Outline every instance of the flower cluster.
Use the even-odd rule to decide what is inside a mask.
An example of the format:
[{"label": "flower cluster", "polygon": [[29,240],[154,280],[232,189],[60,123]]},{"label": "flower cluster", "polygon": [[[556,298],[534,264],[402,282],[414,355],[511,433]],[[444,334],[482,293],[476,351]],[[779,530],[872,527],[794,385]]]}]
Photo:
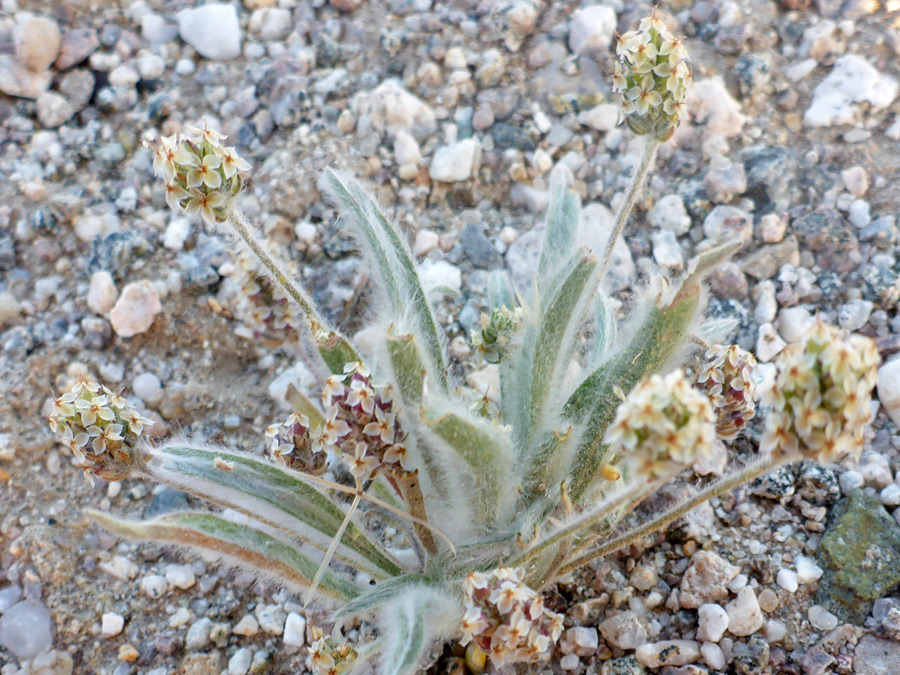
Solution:
[{"label": "flower cluster", "polygon": [[298,413],[293,413],[283,424],[273,424],[267,428],[266,433],[269,454],[292,469],[313,475],[321,475],[327,468],[327,456],[321,438],[321,430],[312,430],[308,416]]},{"label": "flower cluster", "polygon": [[661,477],[678,468],[689,465],[697,460],[712,457],[714,452],[716,418],[709,399],[690,385],[680,368],[665,376],[654,375],[638,384],[628,395],[617,411],[616,418],[607,430],[604,440],[624,460],[635,464],[638,470],[653,477]]},{"label": "flower cluster", "polygon": [[752,373],[756,366],[756,360],[753,355],[737,346],[712,345],[706,352],[703,360],[698,366],[695,373],[695,386],[707,395],[714,407],[717,419],[716,431],[719,438],[725,441],[734,440],[747,422],[755,416],[757,393]]},{"label": "flower cluster", "polygon": [[123,480],[131,472],[138,458],[136,448],[144,427],[154,423],[140,415],[129,402],[106,387],[91,381],[78,381],[70,391],[54,400],[49,418],[49,426],[71,449],[86,474],[93,474],[109,481]]},{"label": "flower cluster", "polygon": [[401,428],[394,407],[391,386],[373,384],[367,367],[359,362],[346,364],[344,375],[332,375],[326,382],[322,396],[323,403],[326,411],[325,422],[317,441],[327,448],[335,448],[342,455],[342,460],[354,476],[361,481],[369,480],[379,471],[383,469],[410,471],[406,446],[402,443],[406,435]]},{"label": "flower cluster", "polygon": [[314,640],[308,648],[307,666],[309,670],[317,675],[346,675],[356,666],[357,654],[353,647],[346,642],[340,642],[330,637],[326,638],[319,629],[313,628]]},{"label": "flower cluster", "polygon": [[692,79],[691,69],[682,39],[673,36],[654,10],[652,15],[642,20],[638,30],[618,36],[616,50],[618,58],[613,77],[613,90],[620,95],[623,113],[628,125],[635,134],[651,134],[661,141],[668,140],[686,114],[685,101]]},{"label": "flower cluster", "polygon": [[166,200],[170,207],[177,212],[200,215],[206,223],[212,226],[225,219],[228,202],[239,193],[244,182],[240,174],[249,170],[250,164],[238,155],[234,148],[223,146],[221,142],[227,137],[208,128],[200,129],[188,125],[186,134],[162,138],[154,156],[153,165],[155,174],[166,181]]},{"label": "flower cluster", "polygon": [[799,453],[821,462],[833,462],[851,453],[859,454],[863,448],[865,426],[871,420],[871,395],[876,382],[879,358],[876,346],[871,339],[861,336],[848,336],[838,328],[817,321],[805,343],[788,346],[775,361],[778,371],[774,385],[763,394],[762,403],[773,410],[767,416],[767,426],[761,442],[762,449],[771,452]]},{"label": "flower cluster", "polygon": [[522,315],[522,310],[518,308],[513,311],[504,306],[491,311],[490,315],[482,313],[480,318],[481,330],[473,330],[471,338],[473,347],[479,351],[486,362],[496,364],[501,362],[510,345]]},{"label": "flower cluster", "polygon": [[522,582],[519,571],[504,567],[500,567],[488,573],[472,572],[464,579],[463,588],[466,611],[462,622],[463,638],[460,643],[464,646],[472,642],[489,656],[494,666],[498,668],[511,663],[534,663],[550,654],[563,629],[563,616],[545,608],[541,596]]},{"label": "flower cluster", "polygon": [[239,255],[233,280],[238,287],[233,306],[235,317],[245,324],[253,333],[254,338],[269,342],[274,345],[296,341],[303,326],[303,320],[299,315],[295,306],[281,286],[275,284],[267,277],[257,272],[254,263],[243,253]]}]

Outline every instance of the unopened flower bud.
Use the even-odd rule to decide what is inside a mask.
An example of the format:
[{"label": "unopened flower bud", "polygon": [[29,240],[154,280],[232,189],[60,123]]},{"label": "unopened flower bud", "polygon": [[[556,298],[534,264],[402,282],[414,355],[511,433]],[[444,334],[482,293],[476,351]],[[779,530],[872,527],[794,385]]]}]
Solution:
[{"label": "unopened flower bud", "polygon": [[871,420],[871,396],[876,383],[879,358],[876,346],[870,338],[854,335],[848,336],[843,330],[817,321],[805,343],[790,345],[776,359],[777,375],[773,386],[763,394],[762,402],[772,410],[767,414],[766,430],[761,441],[761,449],[770,452],[797,452],[821,462],[835,462],[847,455],[859,455],[864,444],[864,429]]},{"label": "unopened flower bud", "polygon": [[695,386],[708,396],[714,408],[717,420],[716,427],[717,435],[721,440],[728,441],[734,440],[747,422],[755,416],[757,395],[752,373],[756,366],[755,356],[735,345],[728,346],[713,345],[706,351],[702,360],[697,366],[695,377]]},{"label": "unopened flower bud", "polygon": [[522,311],[519,307],[514,311],[504,306],[493,310],[490,315],[482,313],[480,320],[480,330],[473,330],[471,339],[473,347],[480,352],[486,362],[495,364],[500,363],[510,346],[514,335],[522,316]]},{"label": "unopened flower bud", "polygon": [[665,376],[654,375],[638,384],[619,407],[615,419],[606,432],[604,440],[623,461],[635,465],[637,470],[653,477],[661,477],[671,472],[690,465],[697,460],[714,456],[715,416],[709,399],[691,386],[680,369]]},{"label": "unopened flower bud", "polygon": [[225,219],[229,202],[240,192],[244,184],[242,174],[251,167],[233,148],[222,145],[225,136],[207,128],[201,129],[188,126],[186,134],[162,138],[155,152],[153,163],[154,172],[166,181],[166,201],[174,211],[200,215],[205,222],[212,226]]},{"label": "unopened flower bud", "polygon": [[140,460],[138,445],[145,426],[152,425],[152,421],[141,416],[129,402],[106,387],[92,381],[78,381],[72,389],[55,400],[48,419],[50,427],[74,453],[78,463],[88,475],[93,474],[109,481],[118,481],[128,476]]},{"label": "unopened flower bud", "polygon": [[622,110],[629,128],[636,134],[650,134],[662,142],[668,140],[686,115],[685,100],[692,81],[691,69],[682,39],[673,36],[654,10],[651,16],[643,19],[638,30],[618,36],[616,50],[618,58],[613,76],[613,90],[620,95]]},{"label": "unopened flower bud", "polygon": [[294,413],[282,424],[271,425],[266,431],[269,455],[292,469],[314,475],[320,475],[326,471],[327,454],[316,440],[318,432],[311,430],[309,418],[304,414]]}]

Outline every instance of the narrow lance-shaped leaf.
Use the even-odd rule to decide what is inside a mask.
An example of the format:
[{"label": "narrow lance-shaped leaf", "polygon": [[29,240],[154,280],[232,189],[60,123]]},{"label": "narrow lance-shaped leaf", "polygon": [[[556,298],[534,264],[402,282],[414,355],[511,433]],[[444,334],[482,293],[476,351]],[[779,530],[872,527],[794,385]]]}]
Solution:
[{"label": "narrow lance-shaped leaf", "polygon": [[[147,477],[198,496],[225,507],[234,509],[301,540],[323,552],[343,522],[344,512],[328,498],[289,470],[250,455],[201,446],[191,446],[179,443],[150,449],[149,458],[142,470]],[[338,559],[380,579],[401,573],[402,569],[362,532],[354,523],[350,523],[336,552]]]},{"label": "narrow lance-shaped leaf", "polygon": [[569,187],[571,176],[566,167],[558,166],[551,174],[551,194],[549,202],[546,227],[538,269],[538,286],[543,294],[549,293],[562,267],[573,254],[578,230],[581,207],[580,199]]},{"label": "narrow lance-shaped leaf", "polygon": [[515,309],[515,301],[509,280],[506,274],[503,270],[495,269],[488,274],[487,285],[489,307],[491,310],[505,307],[510,310]]},{"label": "narrow lance-shaped leaf", "polygon": [[[186,512],[169,514],[147,521],[135,521],[122,519],[97,511],[89,511],[90,515],[108,530],[124,537],[167,543],[207,552],[230,563],[253,571],[263,577],[274,578],[287,587],[295,591],[308,588],[318,566],[316,562],[299,552],[299,546],[282,540],[249,525],[232,522],[210,513],[198,512]],[[318,587],[320,594],[339,600],[350,600],[360,595],[361,589],[346,578],[329,571],[323,575]]]},{"label": "narrow lance-shaped leaf", "polygon": [[395,382],[397,383],[403,403],[408,406],[418,405],[422,399],[425,375],[425,366],[420,351],[413,334],[396,335],[391,328],[388,332],[386,342]]},{"label": "narrow lance-shaped leaf", "polygon": [[379,276],[384,286],[388,301],[392,303],[395,316],[410,316],[414,332],[422,339],[426,357],[434,366],[434,375],[442,388],[446,390],[446,363],[437,322],[420,281],[408,244],[388,219],[380,207],[358,182],[345,174],[329,170],[325,176],[329,190],[338,205],[351,215],[369,254],[373,256]]},{"label": "narrow lance-shaped leaf", "polygon": [[409,591],[415,592],[417,588],[425,591],[440,588],[438,583],[421,574],[408,574],[388,580],[377,585],[371,590],[360,595],[339,609],[335,614],[333,618],[336,623],[373,610]]},{"label": "narrow lance-shaped leaf", "polygon": [[616,344],[617,334],[617,323],[614,310],[608,297],[601,290],[597,293],[594,305],[595,309],[595,330],[592,363],[598,364],[604,360]]}]

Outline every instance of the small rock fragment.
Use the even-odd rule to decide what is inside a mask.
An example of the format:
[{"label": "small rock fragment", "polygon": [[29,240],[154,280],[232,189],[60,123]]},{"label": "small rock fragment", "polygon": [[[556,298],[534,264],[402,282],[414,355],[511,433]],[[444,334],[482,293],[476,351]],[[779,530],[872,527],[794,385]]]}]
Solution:
[{"label": "small rock fragment", "polygon": [[756,594],[752,587],[747,586],[738,593],[736,598],[727,604],[725,608],[729,618],[728,630],[734,635],[742,637],[751,635],[760,629],[764,622],[764,617],[758,602]]},{"label": "small rock fragment", "polygon": [[635,658],[643,665],[650,668],[658,668],[664,666],[680,666],[694,663],[700,659],[700,644],[693,640],[667,640],[644,645],[637,648],[635,652]]},{"label": "small rock fragment", "polygon": [[594,5],[576,11],[570,20],[569,27],[568,44],[573,53],[577,55],[583,55],[608,50],[616,29],[616,17],[615,12],[611,7],[603,5]]},{"label": "small rock fragment", "polygon": [[51,617],[49,612],[44,605],[28,601],[24,601],[11,606],[0,618],[0,644],[20,659],[34,658],[52,646],[52,634]]},{"label": "small rock fragment", "polygon": [[698,639],[711,642],[718,642],[723,636],[729,625],[729,616],[725,609],[717,604],[709,603],[700,606],[698,610],[698,615],[699,627],[697,635]]},{"label": "small rock fragment", "polygon": [[101,633],[104,638],[111,638],[121,633],[124,627],[124,617],[118,614],[111,612],[107,612],[102,615],[101,624]]},{"label": "small rock fragment", "polygon": [[159,295],[150,283],[145,281],[128,284],[123,290],[111,312],[109,318],[114,331],[121,337],[129,337],[146,332],[151,326],[156,316],[161,310]]},{"label": "small rock fragment", "polygon": [[879,367],[878,374],[877,394],[879,401],[894,424],[900,426],[900,358],[896,358]]},{"label": "small rock fragment", "polygon": [[456,182],[468,180],[479,169],[481,157],[481,147],[475,139],[470,138],[450,145],[439,148],[435,153],[430,167],[429,174],[433,180],[444,182]]},{"label": "small rock fragment", "polygon": [[307,624],[305,617],[295,612],[291,612],[287,616],[284,626],[283,639],[285,645],[293,647],[302,647],[305,643],[306,626]]},{"label": "small rock fragment", "polygon": [[237,14],[233,5],[221,3],[207,3],[194,8],[181,11],[177,16],[180,36],[203,57],[215,61],[225,61],[237,58],[241,53],[241,30]]},{"label": "small rock fragment", "polygon": [[32,71],[38,73],[46,71],[56,59],[59,52],[61,40],[61,34],[57,23],[49,18],[41,17],[32,17],[19,24],[15,33],[15,53],[17,62]]},{"label": "small rock fragment", "polygon": [[166,580],[169,585],[184,590],[191,588],[195,583],[196,579],[192,568],[188,565],[171,564],[166,567],[165,574]]},{"label": "small rock fragment", "polygon": [[741,569],[731,564],[713,552],[707,551],[699,551],[691,557],[691,562],[682,579],[680,601],[683,608],[695,609],[706,603],[715,603],[727,599],[728,595],[726,584],[737,576]]},{"label": "small rock fragment", "polygon": [[109,272],[101,270],[93,274],[91,278],[87,299],[88,306],[95,313],[99,315],[105,315],[112,309],[115,304],[118,293],[115,283]]}]

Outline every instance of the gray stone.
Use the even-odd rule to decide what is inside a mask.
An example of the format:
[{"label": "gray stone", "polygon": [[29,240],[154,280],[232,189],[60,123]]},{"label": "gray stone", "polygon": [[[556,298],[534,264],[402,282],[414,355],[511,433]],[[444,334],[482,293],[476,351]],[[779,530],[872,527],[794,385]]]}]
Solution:
[{"label": "gray stone", "polygon": [[76,111],[65,97],[55,92],[48,91],[39,95],[36,102],[37,114],[39,122],[46,128],[54,128],[63,124],[72,118]]},{"label": "gray stone", "polygon": [[7,649],[20,659],[33,658],[52,646],[52,634],[51,617],[49,611],[41,604],[24,601],[13,606],[0,617],[0,645]]},{"label": "gray stone", "polygon": [[67,73],[60,81],[58,87],[60,94],[66,97],[67,102],[76,113],[87,106],[93,94],[96,80],[94,74],[89,69],[76,69]]},{"label": "gray stone", "polygon": [[897,666],[900,662],[900,642],[877,637],[873,635],[866,635],[859,642],[854,653],[853,662],[853,675],[897,675]]},{"label": "gray stone", "polygon": [[463,230],[460,236],[460,242],[467,257],[476,267],[487,269],[497,266],[500,262],[501,258],[499,253],[488,238],[484,234],[481,228],[474,224],[469,224]]},{"label": "gray stone", "polygon": [[16,63],[13,57],[8,55],[0,55],[0,91],[6,95],[20,98],[35,99],[49,88],[53,77],[51,72],[46,71],[36,72]]},{"label": "gray stone", "polygon": [[59,51],[54,65],[59,70],[66,70],[86,60],[99,47],[99,40],[96,30],[90,29],[76,29],[67,31],[62,36]]}]

